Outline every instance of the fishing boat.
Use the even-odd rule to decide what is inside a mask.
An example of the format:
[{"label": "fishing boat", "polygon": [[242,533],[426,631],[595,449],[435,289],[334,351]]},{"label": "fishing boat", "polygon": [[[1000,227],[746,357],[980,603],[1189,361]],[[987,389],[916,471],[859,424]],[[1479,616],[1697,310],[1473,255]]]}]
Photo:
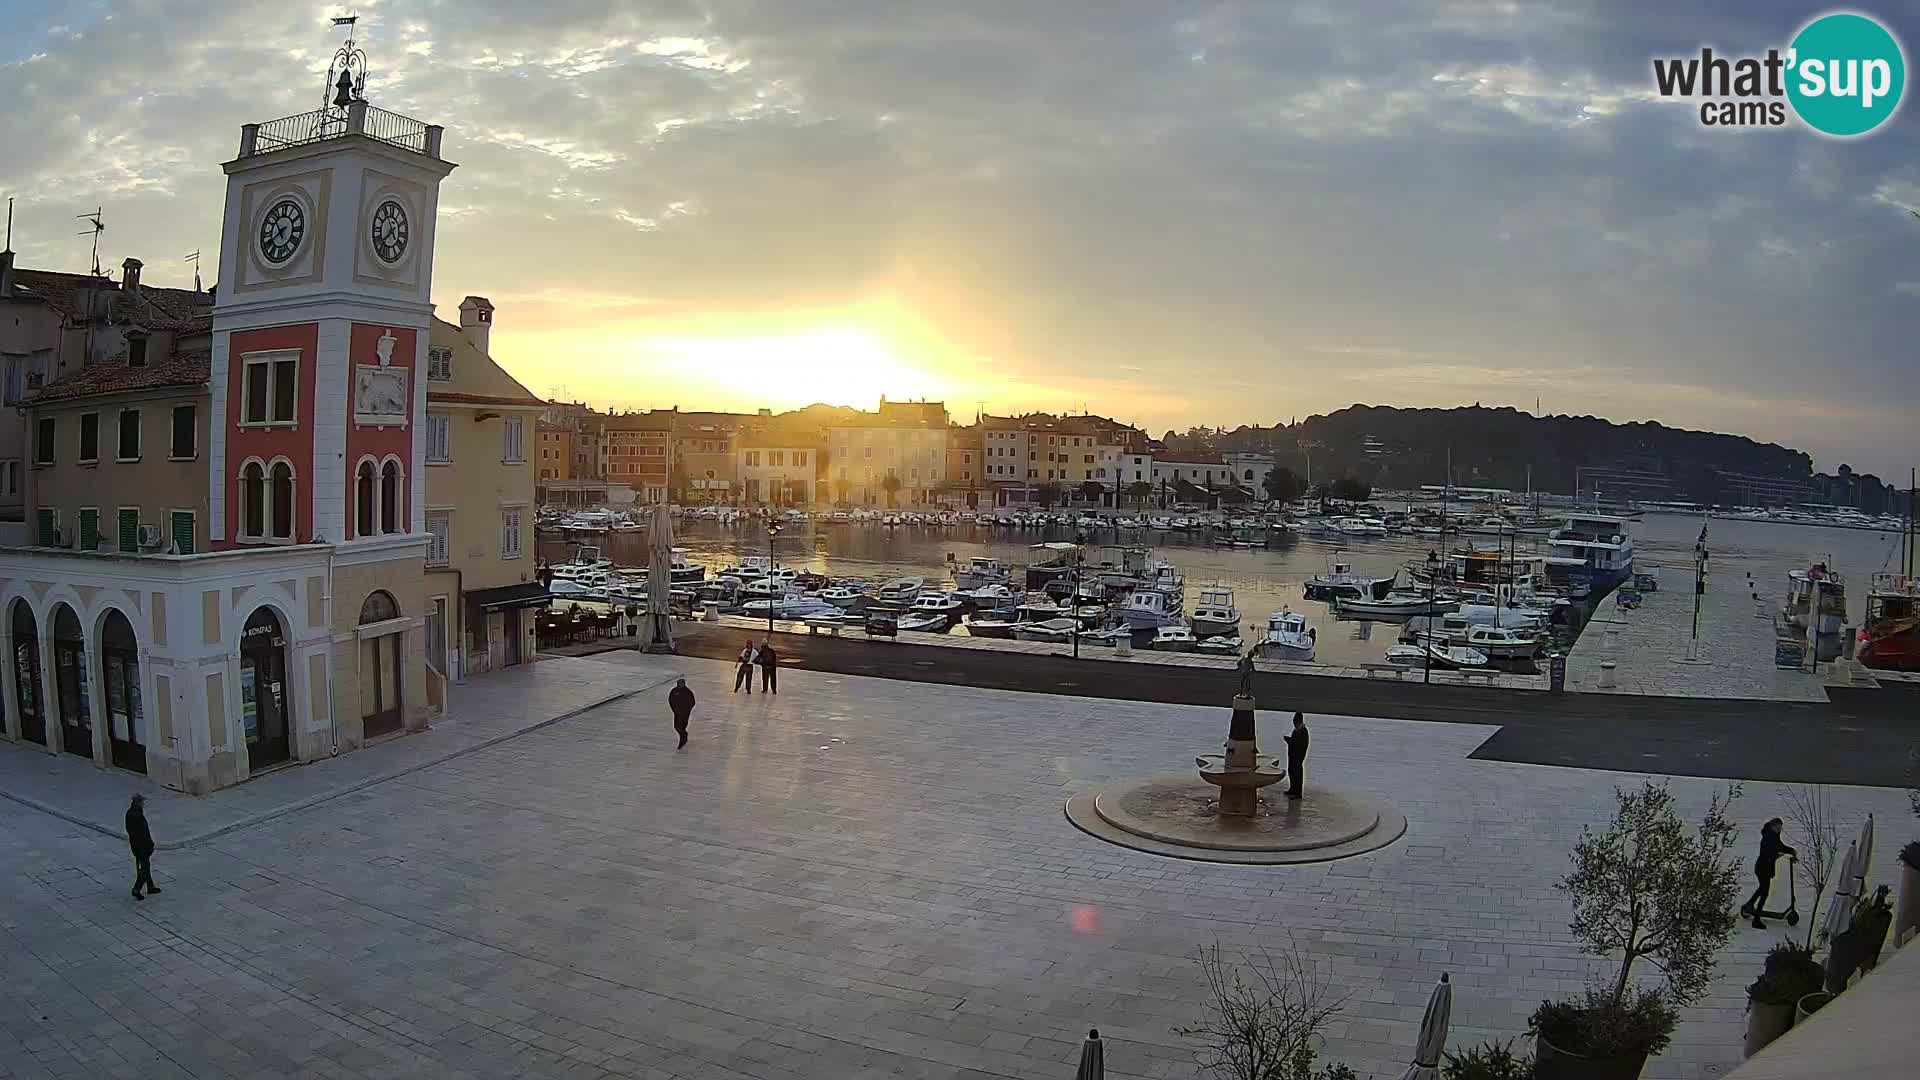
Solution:
[{"label": "fishing boat", "polygon": [[[1803,634],[1811,628],[1815,634],[1823,636],[1838,634],[1845,624],[1847,612],[1844,580],[1839,574],[1830,570],[1825,562],[1813,562],[1805,569],[1796,569],[1789,572],[1788,591],[1783,610],[1784,620]],[[1816,594],[1818,614],[1814,614]]]},{"label": "fishing boat", "polygon": [[1203,654],[1215,655],[1238,656],[1243,648],[1243,641],[1238,634],[1218,635],[1201,639],[1195,647],[1196,651]]},{"label": "fishing boat", "polygon": [[1183,624],[1167,624],[1157,628],[1151,643],[1153,649],[1159,651],[1193,651],[1199,643],[1191,628]]},{"label": "fishing boat", "polygon": [[763,556],[744,556],[736,564],[718,571],[722,575],[753,580],[764,578],[772,568],[771,559]]},{"label": "fishing boat", "polygon": [[1131,642],[1133,631],[1129,627],[1120,625],[1104,627],[1096,630],[1082,630],[1077,636],[1082,645],[1104,646],[1111,647],[1124,638]]},{"label": "fishing boat", "polygon": [[811,618],[827,615],[838,616],[842,613],[839,608],[814,596],[800,595],[749,600],[741,606],[741,614],[749,617],[764,618],[800,619]]},{"label": "fishing boat", "polygon": [[1043,590],[1051,581],[1068,579],[1075,570],[1079,545],[1067,542],[1051,542],[1031,545],[1029,549],[1037,554],[1038,561],[1028,564],[1025,570],[1025,586],[1030,590]]},{"label": "fishing boat", "polygon": [[1399,618],[1440,614],[1456,611],[1460,606],[1458,600],[1416,593],[1394,592],[1381,599],[1335,597],[1330,603],[1337,614],[1353,617],[1386,618]]},{"label": "fishing boat", "polygon": [[1266,630],[1261,643],[1261,654],[1267,658],[1309,662],[1315,658],[1317,632],[1308,626],[1304,617],[1289,610],[1269,614]]},{"label": "fishing boat", "polygon": [[1351,563],[1337,560],[1330,561],[1328,572],[1308,579],[1304,587],[1305,594],[1309,599],[1330,600],[1335,598],[1378,599],[1385,597],[1395,584],[1398,575],[1383,578],[1354,574]]},{"label": "fishing boat", "polygon": [[903,608],[911,604],[919,595],[925,586],[925,578],[917,576],[904,576],[890,581],[882,585],[873,596],[872,601],[884,606],[899,607]]},{"label": "fishing boat", "polygon": [[[956,563],[952,575],[956,587],[961,590],[974,590],[988,586],[1006,586],[1010,580],[1010,573],[1000,560],[986,557],[970,557],[963,568]],[[950,553],[949,563],[956,562]]]},{"label": "fishing boat", "polygon": [[1428,663],[1435,668],[1446,670],[1484,667],[1488,661],[1487,654],[1464,646],[1422,645],[1394,645],[1387,650],[1386,659],[1395,666],[1418,668]]},{"label": "fishing boat", "polygon": [[1481,652],[1494,659],[1532,659],[1542,651],[1543,643],[1537,631],[1479,625],[1465,625],[1457,628],[1423,629],[1412,634],[1412,643],[1448,646],[1462,645]]},{"label": "fishing boat", "polygon": [[1179,602],[1163,592],[1152,589],[1138,589],[1129,594],[1120,616],[1131,627],[1142,629],[1155,629],[1179,622],[1181,618]]},{"label": "fishing boat", "polygon": [[1380,537],[1388,535],[1388,530],[1383,520],[1367,517],[1349,516],[1334,519],[1331,524],[1333,528],[1344,535],[1366,537]]},{"label": "fishing boat", "polygon": [[971,636],[999,639],[1011,639],[1015,628],[1019,622],[1018,609],[1012,606],[976,612],[965,620],[965,626]]},{"label": "fishing boat", "polygon": [[1867,667],[1895,671],[1920,671],[1920,580],[1896,574],[1876,574],[1873,578],[1856,654],[1860,662]]},{"label": "fishing boat", "polygon": [[955,623],[955,617],[951,614],[943,611],[925,610],[916,607],[902,613],[897,619],[898,630],[916,632],[944,633]]},{"label": "fishing boat", "polygon": [[937,614],[945,617],[950,625],[959,619],[965,608],[965,603],[956,597],[938,591],[929,591],[922,593],[914,599],[908,608],[908,612],[924,614]]},{"label": "fishing boat", "polygon": [[1009,605],[1018,598],[1018,594],[1007,584],[990,584],[971,589],[955,589],[952,594],[977,609],[989,609]]},{"label": "fishing boat", "polygon": [[851,609],[866,595],[864,591],[850,585],[843,584],[830,586],[817,592],[817,597],[842,609]]},{"label": "fishing boat", "polygon": [[1633,572],[1634,546],[1624,518],[1609,515],[1575,514],[1567,517],[1563,525],[1549,534],[1549,552],[1544,560],[1550,584],[1583,586],[1599,597]]},{"label": "fishing boat", "polygon": [[1079,623],[1072,618],[1056,618],[1034,621],[1023,621],[1014,627],[1013,635],[1017,640],[1051,643],[1065,643],[1071,640],[1073,636],[1080,628]]},{"label": "fishing boat", "polygon": [[1216,585],[1202,587],[1191,620],[1192,629],[1197,636],[1204,637],[1238,633],[1240,615],[1235,604],[1235,595],[1231,588]]}]

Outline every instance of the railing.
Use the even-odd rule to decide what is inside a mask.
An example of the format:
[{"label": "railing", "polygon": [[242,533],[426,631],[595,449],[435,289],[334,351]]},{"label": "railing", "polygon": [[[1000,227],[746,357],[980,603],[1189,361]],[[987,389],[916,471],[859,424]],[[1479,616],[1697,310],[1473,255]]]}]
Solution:
[{"label": "railing", "polygon": [[357,101],[343,108],[327,108],[280,118],[260,124],[243,126],[240,156],[244,157],[310,144],[354,134],[362,135],[391,146],[433,157],[438,157],[441,128]]}]

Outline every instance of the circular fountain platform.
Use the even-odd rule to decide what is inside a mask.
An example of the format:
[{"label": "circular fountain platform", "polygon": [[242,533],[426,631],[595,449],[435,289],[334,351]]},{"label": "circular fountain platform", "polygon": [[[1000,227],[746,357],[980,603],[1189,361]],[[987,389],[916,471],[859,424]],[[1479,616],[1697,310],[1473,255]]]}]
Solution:
[{"label": "circular fountain platform", "polygon": [[1217,815],[1219,790],[1193,773],[1161,775],[1119,782],[1076,794],[1066,804],[1066,815],[1078,828],[1104,841],[1150,853],[1196,860],[1255,865],[1295,864],[1335,860],[1365,853],[1389,845],[1406,831],[1406,818],[1386,803],[1349,790],[1309,786],[1302,800],[1287,800],[1283,786],[1268,788],[1260,796],[1257,813],[1249,818]]}]

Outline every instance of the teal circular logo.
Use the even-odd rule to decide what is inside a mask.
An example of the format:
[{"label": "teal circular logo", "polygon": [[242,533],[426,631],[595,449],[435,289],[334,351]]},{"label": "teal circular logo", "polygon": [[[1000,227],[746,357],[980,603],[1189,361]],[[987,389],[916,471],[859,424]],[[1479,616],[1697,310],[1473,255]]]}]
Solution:
[{"label": "teal circular logo", "polygon": [[1852,137],[1872,131],[1895,114],[1904,92],[1905,64],[1902,48],[1892,34],[1874,19],[1854,13],[1835,13],[1819,17],[1801,30],[1790,45],[1787,94],[1795,112],[1805,124],[1829,136]]}]

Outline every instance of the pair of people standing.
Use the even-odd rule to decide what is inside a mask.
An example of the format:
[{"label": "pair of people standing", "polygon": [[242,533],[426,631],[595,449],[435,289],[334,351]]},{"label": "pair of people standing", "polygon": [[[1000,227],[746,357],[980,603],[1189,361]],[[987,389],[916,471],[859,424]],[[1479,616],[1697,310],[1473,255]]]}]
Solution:
[{"label": "pair of people standing", "polygon": [[757,665],[760,669],[762,680],[761,687],[763,692],[777,694],[777,667],[778,657],[769,638],[757,647],[750,640],[742,649],[738,656],[734,691],[738,693],[744,687],[750,696],[753,688],[753,668]]}]

